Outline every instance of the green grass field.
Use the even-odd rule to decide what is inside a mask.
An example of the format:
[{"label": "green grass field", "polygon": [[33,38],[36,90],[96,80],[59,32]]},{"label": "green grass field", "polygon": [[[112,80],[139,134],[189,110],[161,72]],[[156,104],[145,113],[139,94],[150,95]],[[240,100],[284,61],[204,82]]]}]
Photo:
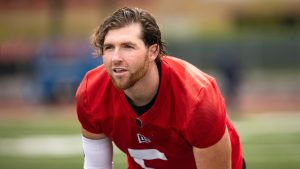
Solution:
[{"label": "green grass field", "polygon": [[[82,168],[82,158],[79,128],[75,114],[71,109],[64,109],[60,110],[59,108],[46,110],[42,108],[28,110],[22,116],[12,115],[3,116],[0,112],[0,169],[36,169],[40,168],[47,169],[78,169]],[[286,168],[293,169],[300,169],[300,113],[282,113],[274,114],[270,113],[247,115],[244,117],[233,121],[240,135],[247,164],[247,169],[282,169]],[[114,157],[115,169],[126,169],[126,160],[124,155],[116,149]],[[69,111],[68,113],[64,112],[56,112],[59,111]],[[27,113],[34,110],[34,113]],[[52,114],[51,111],[57,111]]]}]

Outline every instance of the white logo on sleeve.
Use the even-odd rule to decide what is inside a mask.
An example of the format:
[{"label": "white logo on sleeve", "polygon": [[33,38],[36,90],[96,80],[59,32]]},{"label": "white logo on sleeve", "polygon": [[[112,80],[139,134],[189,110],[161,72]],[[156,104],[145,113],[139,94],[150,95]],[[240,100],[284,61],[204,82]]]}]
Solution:
[{"label": "white logo on sleeve", "polygon": [[150,139],[141,134],[137,133],[138,142],[141,143],[149,143],[152,141]]}]

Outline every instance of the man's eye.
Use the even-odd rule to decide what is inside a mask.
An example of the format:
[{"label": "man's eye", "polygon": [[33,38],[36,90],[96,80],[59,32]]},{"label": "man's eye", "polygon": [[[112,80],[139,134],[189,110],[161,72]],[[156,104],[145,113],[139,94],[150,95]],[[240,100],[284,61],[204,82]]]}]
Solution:
[{"label": "man's eye", "polygon": [[132,47],[134,46],[126,45],[123,47],[130,49],[134,48]]},{"label": "man's eye", "polygon": [[105,45],[104,50],[107,50],[112,49],[112,46],[106,46]]}]

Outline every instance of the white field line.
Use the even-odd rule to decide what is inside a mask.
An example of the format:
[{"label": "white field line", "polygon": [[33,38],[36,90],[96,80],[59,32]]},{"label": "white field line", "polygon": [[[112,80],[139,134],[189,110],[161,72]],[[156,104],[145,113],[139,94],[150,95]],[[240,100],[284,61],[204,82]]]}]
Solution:
[{"label": "white field line", "polygon": [[[60,156],[81,155],[82,154],[81,135],[69,135],[65,136],[59,135],[37,135],[35,136],[30,136],[18,138],[8,138],[0,139],[0,155],[7,155],[26,156],[30,155],[34,156],[47,155]],[[234,123],[240,136],[242,141],[245,141],[254,137],[266,134],[300,134],[300,125],[299,121],[300,117],[300,112],[287,117],[286,115],[262,115],[246,121],[235,121]],[[284,146],[291,151],[295,150],[299,150],[300,144],[290,143],[292,144],[287,143],[283,144],[274,144],[274,148],[275,150],[277,146]],[[246,145],[244,146],[249,146],[260,149],[260,147],[273,146],[273,145],[255,144]],[[114,146],[114,153],[121,153],[119,149]]]},{"label": "white field line", "polygon": [[[19,138],[9,138],[0,140],[0,155],[21,156],[38,156],[42,155],[53,156],[64,156],[79,155],[83,154],[81,139],[81,135],[70,135],[66,136],[54,135],[45,135],[41,136],[31,136]],[[122,153],[118,148],[114,146],[114,153]]]},{"label": "white field line", "polygon": [[[64,156],[81,155],[82,153],[81,137],[79,135],[63,136],[51,135],[46,136],[33,136],[24,138],[8,139],[0,139],[0,155],[17,156]],[[300,144],[293,144],[258,144],[244,145],[245,150],[248,149],[253,149],[262,150],[263,152],[259,153],[259,152],[255,153],[256,158],[250,157],[254,160],[259,159],[260,155],[264,156],[266,159],[264,151],[265,151],[271,150],[275,148],[278,149],[285,150],[287,154],[294,154],[294,159],[300,160]],[[117,154],[122,152],[116,147],[114,147],[114,153]]]},{"label": "white field line", "polygon": [[[19,138],[9,138],[0,140],[0,155],[21,156],[39,156],[43,155],[50,156],[66,156],[79,155],[83,154],[82,149],[81,136],[79,135],[59,136],[61,135],[48,135],[44,136],[31,136]],[[294,144],[296,143],[290,144],[287,143],[283,144],[267,144],[261,143],[263,144],[248,144],[244,145],[244,149],[270,149],[283,147],[288,152],[300,152],[300,144]],[[252,131],[247,133],[242,136],[249,138],[255,136],[255,135],[265,133],[263,132],[253,133]],[[114,153],[121,153],[121,151],[114,145]],[[277,129],[276,134],[280,133]],[[268,130],[269,135],[271,130]],[[295,153],[299,155],[300,153]]]},{"label": "white field line", "polygon": [[300,111],[299,113],[291,114],[267,114],[255,116],[255,118],[249,119],[245,121],[241,120],[242,121],[234,121],[234,125],[236,128],[242,140],[247,140],[247,139],[252,137],[257,136],[268,134],[300,134],[300,125],[299,121],[300,117]]}]

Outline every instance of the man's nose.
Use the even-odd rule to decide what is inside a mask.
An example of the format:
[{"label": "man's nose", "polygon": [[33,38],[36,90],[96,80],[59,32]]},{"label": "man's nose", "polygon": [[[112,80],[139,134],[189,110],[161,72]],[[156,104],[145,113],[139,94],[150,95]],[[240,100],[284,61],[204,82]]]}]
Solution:
[{"label": "man's nose", "polygon": [[112,56],[112,61],[117,62],[118,62],[122,61],[122,59],[119,49],[115,49]]}]

